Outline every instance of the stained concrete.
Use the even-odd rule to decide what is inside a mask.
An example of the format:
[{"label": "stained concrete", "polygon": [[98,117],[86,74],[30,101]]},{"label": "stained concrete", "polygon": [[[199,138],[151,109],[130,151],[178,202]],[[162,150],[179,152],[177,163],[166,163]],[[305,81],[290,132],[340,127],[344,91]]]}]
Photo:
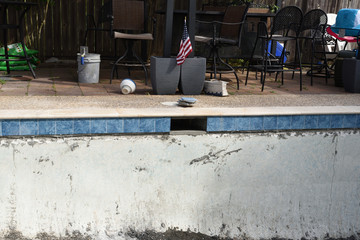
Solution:
[{"label": "stained concrete", "polygon": [[[183,96],[175,95],[156,96],[132,95],[120,95],[118,96],[75,96],[59,97],[35,96],[29,97],[23,96],[1,97],[0,105],[0,109],[62,109],[81,108],[85,107],[92,108],[102,108],[106,109],[111,108],[172,108],[163,103],[175,102]],[[255,96],[249,95],[241,96],[217,97],[204,95],[192,96],[198,100],[195,107],[200,108],[226,108],[249,107],[270,107],[279,106],[283,107],[300,106],[360,106],[360,94],[343,94],[339,95],[333,94],[316,94],[312,95],[282,95],[270,96],[266,95],[262,96],[257,95]]]},{"label": "stained concrete", "polygon": [[110,136],[37,138],[27,137],[0,139],[0,239],[39,239],[43,240],[74,239],[145,239],[170,239],[180,232],[199,233],[200,239],[218,238],[239,239],[359,239],[360,227],[360,136],[358,131],[300,131],[293,132],[246,134],[161,135],[141,136]]},{"label": "stained concrete", "polygon": [[30,119],[53,118],[97,118],[128,117],[188,117],[211,116],[243,116],[274,115],[329,114],[360,114],[360,95],[352,94],[339,97],[332,95],[315,95],[303,97],[285,96],[233,96],[226,98],[220,98],[205,96],[201,96],[197,97],[198,100],[194,107],[186,108],[177,106],[178,96],[146,96],[112,97],[15,97],[3,97],[0,106],[0,119]]}]

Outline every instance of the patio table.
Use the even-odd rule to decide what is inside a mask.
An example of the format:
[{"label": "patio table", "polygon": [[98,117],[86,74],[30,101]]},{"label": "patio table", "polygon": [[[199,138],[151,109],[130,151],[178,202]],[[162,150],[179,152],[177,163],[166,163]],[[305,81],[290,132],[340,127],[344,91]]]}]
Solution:
[{"label": "patio table", "polygon": [[[29,61],[26,51],[24,43],[23,28],[23,19],[27,11],[33,6],[39,5],[36,3],[18,1],[0,0],[0,9],[2,17],[1,16],[0,30],[3,30],[3,42],[4,50],[5,54],[0,56],[5,57],[5,59],[0,59],[0,61],[6,61],[7,73],[10,74],[10,68],[9,61],[17,61],[26,60],[28,63],[30,69],[34,78],[36,77],[34,72]],[[9,55],[7,46],[8,46],[8,29],[18,29],[20,34],[20,38],[24,53],[24,56],[16,55]],[[10,7],[14,7],[19,13],[18,23],[8,23],[8,16],[7,12]],[[9,57],[15,57],[19,59],[9,59]]]}]

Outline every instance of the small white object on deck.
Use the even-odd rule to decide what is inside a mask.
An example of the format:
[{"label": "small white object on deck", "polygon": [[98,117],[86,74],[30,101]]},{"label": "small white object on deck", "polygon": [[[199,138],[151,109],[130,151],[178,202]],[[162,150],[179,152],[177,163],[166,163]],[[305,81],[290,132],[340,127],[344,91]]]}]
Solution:
[{"label": "small white object on deck", "polygon": [[227,91],[227,82],[223,81],[221,81],[214,79],[210,79],[212,80],[206,81],[204,83],[204,92],[209,95],[222,96],[222,97],[227,96],[229,95]]}]

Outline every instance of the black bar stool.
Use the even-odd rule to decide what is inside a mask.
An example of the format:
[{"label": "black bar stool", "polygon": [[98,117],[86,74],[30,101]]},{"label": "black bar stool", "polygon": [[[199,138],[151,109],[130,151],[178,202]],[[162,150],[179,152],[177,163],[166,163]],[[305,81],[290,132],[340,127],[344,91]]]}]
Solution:
[{"label": "black bar stool", "polygon": [[[9,61],[21,61],[26,60],[30,70],[34,78],[36,78],[35,73],[31,65],[30,60],[31,58],[28,57],[24,42],[24,36],[23,25],[24,17],[27,11],[33,6],[37,5],[37,3],[24,2],[16,1],[8,1],[0,0],[0,10],[1,16],[0,21],[0,29],[3,33],[3,43],[5,54],[0,56],[6,58],[0,59],[0,61],[6,62],[7,73],[10,74],[10,66]],[[24,56],[20,55],[9,55],[7,45],[8,47],[8,32],[11,28],[19,31],[20,39],[24,54]],[[9,17],[8,15],[8,11],[10,7],[14,9],[19,12],[18,22],[8,22]],[[18,59],[8,59],[11,57]]]}]

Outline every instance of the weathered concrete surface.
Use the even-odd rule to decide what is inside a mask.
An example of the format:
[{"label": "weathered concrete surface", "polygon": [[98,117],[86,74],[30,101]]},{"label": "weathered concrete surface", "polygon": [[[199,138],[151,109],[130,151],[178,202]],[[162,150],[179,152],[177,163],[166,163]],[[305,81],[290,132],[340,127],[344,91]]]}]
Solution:
[{"label": "weathered concrete surface", "polygon": [[[151,95],[147,96],[141,95],[119,95],[117,96],[80,96],[76,97],[72,96],[55,97],[41,96],[24,97],[14,96],[1,96],[0,109],[13,109],[17,110],[30,109],[66,109],[97,108],[109,109],[118,108],[169,108],[168,106],[161,103],[166,102],[175,102],[183,96],[175,95]],[[248,107],[301,106],[360,106],[360,94],[293,94],[291,95],[277,95],[273,96],[267,95],[235,95],[223,98],[205,95],[198,95],[194,96],[197,100],[196,107],[201,108],[229,108]]]},{"label": "weathered concrete surface", "polygon": [[165,232],[169,229],[197,232],[211,236],[234,238],[257,239],[285,238],[290,239],[314,239],[360,237],[360,133],[355,131],[330,132],[267,133],[261,134],[211,134],[192,136],[183,135],[165,136],[119,136],[40,138],[0,138],[0,239],[118,239],[133,239],[147,232],[158,233]]}]

